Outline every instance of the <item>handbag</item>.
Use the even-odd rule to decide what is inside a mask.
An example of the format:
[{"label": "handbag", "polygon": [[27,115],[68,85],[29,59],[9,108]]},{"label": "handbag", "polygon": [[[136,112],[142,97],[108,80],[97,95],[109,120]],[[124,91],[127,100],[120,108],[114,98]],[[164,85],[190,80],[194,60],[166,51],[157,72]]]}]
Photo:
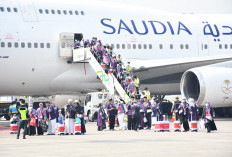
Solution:
[{"label": "handbag", "polygon": [[33,116],[30,121],[30,126],[34,126],[35,128],[36,124],[36,120]]},{"label": "handbag", "polygon": [[128,116],[126,115],[125,114],[123,121],[127,122],[128,120]]},{"label": "handbag", "polygon": [[200,125],[200,129],[205,129],[205,124],[204,120],[201,120]]},{"label": "handbag", "polygon": [[143,119],[145,124],[147,122],[147,118],[145,117]]}]

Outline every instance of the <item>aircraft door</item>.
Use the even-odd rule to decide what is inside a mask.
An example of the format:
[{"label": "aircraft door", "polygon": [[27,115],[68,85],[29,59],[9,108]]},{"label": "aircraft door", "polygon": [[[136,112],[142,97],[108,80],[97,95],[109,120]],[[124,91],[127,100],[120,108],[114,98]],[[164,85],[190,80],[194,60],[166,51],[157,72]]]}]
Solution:
[{"label": "aircraft door", "polygon": [[34,5],[32,1],[30,0],[18,0],[20,7],[23,19],[25,20],[23,21],[32,22],[37,22],[38,20],[38,19]]},{"label": "aircraft door", "polygon": [[198,49],[198,56],[208,56],[209,55],[209,51],[208,38],[204,36],[200,36],[198,40],[199,41],[198,46],[199,46]]}]

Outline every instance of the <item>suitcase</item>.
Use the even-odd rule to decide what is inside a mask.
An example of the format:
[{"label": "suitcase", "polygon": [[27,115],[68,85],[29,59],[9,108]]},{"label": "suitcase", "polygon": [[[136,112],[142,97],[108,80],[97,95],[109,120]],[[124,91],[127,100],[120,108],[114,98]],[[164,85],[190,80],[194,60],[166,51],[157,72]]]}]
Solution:
[{"label": "suitcase", "polygon": [[163,115],[163,122],[162,120],[163,124],[163,131],[168,131],[169,132],[170,131],[170,127],[168,119],[168,115]]},{"label": "suitcase", "polygon": [[64,124],[60,124],[59,122],[58,127],[58,135],[64,135],[65,133],[65,125]]},{"label": "suitcase", "polygon": [[161,121],[157,121],[155,124],[155,132],[163,132],[164,127],[163,126],[163,122]]},{"label": "suitcase", "polygon": [[74,129],[75,133],[75,135],[81,135],[81,124],[79,123],[75,123]]},{"label": "suitcase", "polygon": [[189,123],[191,131],[193,132],[197,132],[198,130],[198,128],[197,121],[193,121],[192,118],[192,113],[191,115],[191,122]]},{"label": "suitcase", "polygon": [[18,128],[18,124],[10,124],[10,134],[17,134]]},{"label": "suitcase", "polygon": [[180,121],[174,121],[174,131],[176,132],[180,132],[181,130],[181,125]]}]

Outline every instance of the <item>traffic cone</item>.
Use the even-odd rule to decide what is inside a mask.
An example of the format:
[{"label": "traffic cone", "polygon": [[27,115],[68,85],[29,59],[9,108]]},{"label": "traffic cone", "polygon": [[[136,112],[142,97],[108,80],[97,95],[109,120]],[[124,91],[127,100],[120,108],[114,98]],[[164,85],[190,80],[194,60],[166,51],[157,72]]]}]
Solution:
[{"label": "traffic cone", "polygon": [[172,118],[172,122],[176,121],[175,120],[175,115],[173,111]]}]

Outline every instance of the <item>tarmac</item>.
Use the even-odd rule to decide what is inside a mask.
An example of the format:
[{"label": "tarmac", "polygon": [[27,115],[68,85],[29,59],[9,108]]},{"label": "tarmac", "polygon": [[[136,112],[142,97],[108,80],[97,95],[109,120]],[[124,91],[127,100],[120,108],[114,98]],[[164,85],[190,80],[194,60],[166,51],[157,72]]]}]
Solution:
[{"label": "tarmac", "polygon": [[97,132],[96,122],[86,123],[87,132],[86,135],[73,135],[61,136],[57,135],[51,136],[46,135],[42,136],[27,136],[25,141],[21,135],[19,140],[16,140],[16,135],[10,135],[9,132],[8,122],[4,121],[0,121],[0,157],[12,157],[10,156],[19,157],[62,157],[64,156],[69,157],[100,157],[104,156],[111,157],[153,157],[180,157],[184,156],[193,157],[232,157],[232,119],[216,119],[215,123],[216,123],[218,130],[211,133],[206,133],[206,130],[200,130],[197,132],[173,132],[173,122],[170,123],[171,128],[170,132],[154,132],[154,128],[151,130],[139,130],[138,132],[126,130],[119,130],[118,128],[114,131],[105,130],[101,132]]}]

